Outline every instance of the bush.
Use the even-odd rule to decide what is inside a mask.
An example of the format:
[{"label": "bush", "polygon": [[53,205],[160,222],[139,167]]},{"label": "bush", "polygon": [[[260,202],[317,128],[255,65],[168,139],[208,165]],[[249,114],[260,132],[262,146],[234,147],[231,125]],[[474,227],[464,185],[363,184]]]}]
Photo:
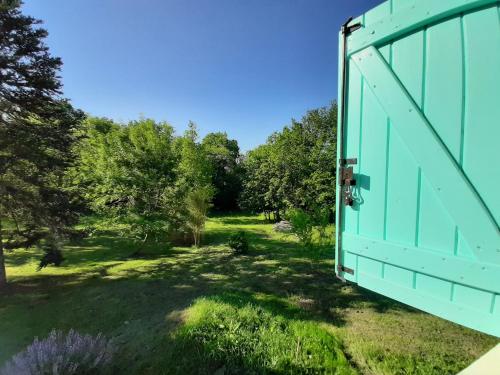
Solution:
[{"label": "bush", "polygon": [[40,270],[48,266],[49,265],[60,266],[64,259],[63,255],[59,248],[54,245],[50,244],[43,247],[44,254],[40,261],[37,269]]},{"label": "bush", "polygon": [[53,330],[48,337],[42,340],[35,338],[34,342],[23,351],[15,355],[4,367],[0,372],[3,375],[70,375],[101,374],[109,368],[114,352],[114,348],[110,341],[100,334],[96,336],[86,335],[82,335],[71,329],[66,335],[59,331]]},{"label": "bush", "polygon": [[228,244],[235,254],[244,254],[248,252],[249,245],[247,237],[245,232],[241,231],[231,235],[229,239],[229,243]]},{"label": "bush", "polygon": [[313,230],[314,224],[313,219],[308,213],[303,210],[299,209],[290,210],[289,217],[292,227],[292,232],[296,235],[300,242],[303,246],[307,247],[311,246],[312,242]]},{"label": "bush", "polygon": [[315,207],[313,213],[313,219],[314,223],[317,227],[320,243],[325,244],[329,243],[333,236],[328,234],[327,230],[330,224],[330,216],[331,212],[329,208],[323,208]]}]

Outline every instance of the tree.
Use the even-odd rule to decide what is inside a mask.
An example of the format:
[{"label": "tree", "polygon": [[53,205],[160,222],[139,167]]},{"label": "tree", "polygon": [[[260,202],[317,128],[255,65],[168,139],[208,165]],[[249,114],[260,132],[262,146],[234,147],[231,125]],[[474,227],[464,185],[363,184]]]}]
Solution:
[{"label": "tree", "polygon": [[215,190],[214,201],[214,208],[225,211],[238,209],[238,199],[242,185],[242,169],[240,163],[241,157],[238,144],[236,140],[230,140],[225,132],[208,133],[203,139],[201,145],[211,164],[212,174],[212,182]]},{"label": "tree", "polygon": [[210,203],[213,195],[213,189],[209,186],[205,186],[203,187],[196,187],[187,193],[186,201],[187,213],[188,211],[187,220],[187,225],[190,229],[192,233],[195,247],[199,246],[201,242],[201,236],[204,230],[208,212],[212,204]]},{"label": "tree", "polygon": [[176,152],[178,153],[180,160],[177,168],[180,180],[179,182],[181,186],[185,191],[190,190],[195,187],[203,187],[212,185],[212,165],[206,153],[198,141],[198,133],[196,125],[192,122],[189,121],[188,128],[182,137],[179,137],[176,141]]},{"label": "tree", "polygon": [[270,214],[279,210],[282,204],[282,199],[278,196],[277,185],[279,186],[280,179],[277,172],[276,164],[272,157],[273,149],[272,144],[269,143],[264,145],[259,146],[253,150],[249,151],[243,160],[245,175],[240,200],[240,204],[243,209],[249,210],[255,212],[263,212],[268,220],[271,219]]},{"label": "tree", "polygon": [[331,106],[310,111],[304,116],[300,122],[293,120],[290,126],[286,126],[281,132],[276,132],[269,137],[266,143],[247,153],[243,163],[246,173],[241,200],[243,206],[250,209],[263,212],[270,218],[270,213],[274,212],[274,219],[279,220],[283,212],[291,208],[298,208],[304,210],[310,214],[321,211],[323,218],[325,210],[333,211],[335,200],[336,146],[337,107],[334,102]]},{"label": "tree", "polygon": [[79,157],[76,166],[71,171],[72,184],[80,193],[93,211],[115,219],[119,218],[129,226],[126,234],[143,241],[166,236],[170,229],[182,222],[178,207],[182,205],[182,197],[178,196],[175,186],[178,179],[177,168],[179,157],[174,149],[174,130],[169,124],[162,122],[158,123],[149,119],[140,119],[121,126],[107,119],[99,118],[89,118],[84,125],[85,136],[77,147]]},{"label": "tree", "polygon": [[167,123],[144,119],[119,125],[108,119],[100,118],[88,118],[84,125],[84,136],[77,147],[78,161],[70,173],[74,188],[82,195],[91,210],[113,220],[120,220],[122,224],[126,224],[124,234],[145,242],[150,239],[160,240],[169,237],[186,237],[189,231],[193,233],[198,244],[207,214],[205,206],[209,207],[212,189],[211,180],[212,172],[210,163],[199,142],[195,125],[190,123],[189,128],[183,136],[179,137],[174,136],[174,129]]},{"label": "tree", "polygon": [[190,122],[184,136],[177,139],[177,148],[180,159],[178,167],[179,180],[177,184],[177,188],[178,194],[185,197],[183,209],[184,213],[186,227],[192,234],[195,246],[199,246],[202,234],[205,226],[205,222],[210,208],[214,190],[212,183],[212,178],[213,172],[212,165],[204,149],[198,141],[198,134],[195,123]]},{"label": "tree", "polygon": [[72,147],[77,139],[76,132],[84,116],[82,112],[73,109],[69,103],[61,98],[61,84],[58,74],[62,60],[51,56],[44,40],[48,32],[39,26],[41,22],[20,13],[18,5],[9,6],[4,3],[0,8],[0,196],[0,286],[7,284],[4,260],[4,250],[33,245],[44,239],[46,254],[40,265],[60,262],[59,243],[65,228],[75,220],[75,209],[70,193],[64,189],[64,174],[73,159]]}]

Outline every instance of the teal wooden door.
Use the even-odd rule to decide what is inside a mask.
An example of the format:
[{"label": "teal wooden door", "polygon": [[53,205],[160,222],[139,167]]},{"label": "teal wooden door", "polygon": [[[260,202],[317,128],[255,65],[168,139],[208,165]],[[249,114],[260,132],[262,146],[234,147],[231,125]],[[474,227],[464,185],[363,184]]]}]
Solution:
[{"label": "teal wooden door", "polygon": [[337,232],[336,271],[339,277],[423,310],[469,327],[500,337],[500,1],[482,0],[393,0],[386,2],[349,23],[345,36],[340,34],[340,83],[339,101],[343,100],[339,138],[337,205]]}]

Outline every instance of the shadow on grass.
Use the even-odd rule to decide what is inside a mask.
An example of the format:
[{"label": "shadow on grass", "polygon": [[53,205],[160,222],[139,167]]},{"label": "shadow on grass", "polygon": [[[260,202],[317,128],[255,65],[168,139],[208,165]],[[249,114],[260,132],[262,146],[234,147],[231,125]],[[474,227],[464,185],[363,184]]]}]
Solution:
[{"label": "shadow on grass", "polygon": [[219,373],[228,374],[272,374],[289,373],[294,374],[317,373],[353,373],[343,351],[340,341],[323,327],[309,323],[310,317],[303,310],[273,296],[237,291],[225,292],[196,300],[190,309],[186,324],[176,333],[165,338],[163,360],[159,363],[158,368],[168,369],[165,373],[180,374],[188,373],[209,374]]},{"label": "shadow on grass", "polygon": [[[137,282],[158,280],[171,287],[179,287],[202,288],[205,292],[208,287],[218,292],[222,290],[242,290],[257,293],[267,293],[283,298],[296,297],[298,301],[307,300],[309,310],[319,314],[319,319],[326,319],[342,325],[341,312],[332,313],[332,309],[351,307],[363,302],[380,312],[395,308],[411,311],[415,310],[390,299],[340,282],[335,276],[333,262],[334,253],[333,245],[318,246],[312,249],[304,249],[284,237],[281,239],[271,238],[266,232],[253,229],[246,230],[251,246],[249,254],[235,257],[226,246],[228,237],[237,230],[214,229],[207,233],[205,240],[206,246],[200,249],[186,248],[169,249],[161,244],[144,245],[138,256],[132,256],[137,250],[137,246],[126,239],[108,236],[101,236],[84,240],[78,251],[72,252],[71,245],[65,253],[67,259],[62,268],[93,267],[75,273],[70,276],[46,276],[41,272],[34,277],[14,283],[15,290],[30,290],[29,285],[35,288],[38,282],[48,288],[52,284],[74,286],[84,282],[88,279],[101,279],[108,282],[126,280]],[[117,273],[109,270],[131,259],[159,259],[156,263],[138,268],[127,268]],[[19,256],[10,264],[21,264]],[[11,255],[6,261],[11,263]]]},{"label": "shadow on grass", "polygon": [[[98,236],[83,240],[80,247],[69,247],[65,254],[68,260],[63,267],[81,269],[70,275],[48,276],[42,272],[10,284],[10,292],[0,298],[0,313],[11,307],[13,312],[0,314],[5,323],[0,323],[4,338],[0,343],[6,348],[0,362],[30,342],[34,335],[45,336],[52,328],[65,329],[73,328],[90,333],[103,332],[114,337],[123,348],[123,360],[131,358],[133,373],[147,373],[151,352],[163,347],[165,337],[183,320],[178,315],[200,296],[223,296],[224,303],[240,308],[249,303],[273,314],[291,320],[327,322],[341,327],[346,323],[344,309],[365,305],[382,312],[389,309],[414,310],[392,300],[341,282],[335,277],[333,263],[333,249],[331,245],[309,250],[302,249],[295,243],[286,238],[276,238],[263,231],[253,228],[246,229],[252,246],[248,255],[234,256],[226,246],[227,238],[236,231],[230,228],[209,230],[205,238],[206,247],[200,248],[167,248],[154,244],[143,251],[148,257],[130,260],[129,256],[137,250],[137,246],[126,239],[109,236]],[[16,319],[24,326],[31,327],[29,333],[20,339]],[[127,266],[129,261],[142,262],[137,266]]]}]

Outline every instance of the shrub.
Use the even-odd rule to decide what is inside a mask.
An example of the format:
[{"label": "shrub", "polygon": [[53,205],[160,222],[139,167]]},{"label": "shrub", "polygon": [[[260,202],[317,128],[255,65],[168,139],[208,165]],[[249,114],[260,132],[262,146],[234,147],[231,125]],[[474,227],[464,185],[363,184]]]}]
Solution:
[{"label": "shrub", "polygon": [[313,213],[313,219],[314,223],[317,227],[320,243],[325,244],[329,242],[332,238],[332,236],[328,234],[327,230],[329,226],[330,222],[330,216],[331,212],[329,208],[323,208],[315,207]]},{"label": "shrub", "polygon": [[4,367],[0,372],[3,375],[70,375],[101,374],[109,368],[114,352],[114,348],[110,341],[100,334],[96,336],[86,335],[82,335],[71,329],[65,336],[61,331],[53,330],[48,337],[42,340],[35,338],[34,342],[23,351],[15,355]]},{"label": "shrub", "polygon": [[44,254],[41,259],[38,266],[38,271],[45,267],[49,265],[60,266],[64,259],[61,250],[62,244],[61,239],[55,236],[48,236],[45,242],[40,246],[43,250]]},{"label": "shrub", "polygon": [[53,245],[48,245],[43,247],[44,254],[41,259],[40,261],[37,269],[40,270],[45,267],[49,265],[60,266],[61,264],[64,260],[64,258],[60,249]]},{"label": "shrub", "polygon": [[303,246],[307,247],[311,246],[312,242],[313,229],[314,225],[312,217],[308,213],[303,210],[299,209],[295,209],[290,211],[289,216],[292,227],[292,232],[296,235],[300,242]]},{"label": "shrub", "polygon": [[241,231],[238,232],[233,234],[232,234],[229,239],[229,243],[228,244],[235,254],[244,254],[248,252],[249,245],[247,237],[245,232]]}]

